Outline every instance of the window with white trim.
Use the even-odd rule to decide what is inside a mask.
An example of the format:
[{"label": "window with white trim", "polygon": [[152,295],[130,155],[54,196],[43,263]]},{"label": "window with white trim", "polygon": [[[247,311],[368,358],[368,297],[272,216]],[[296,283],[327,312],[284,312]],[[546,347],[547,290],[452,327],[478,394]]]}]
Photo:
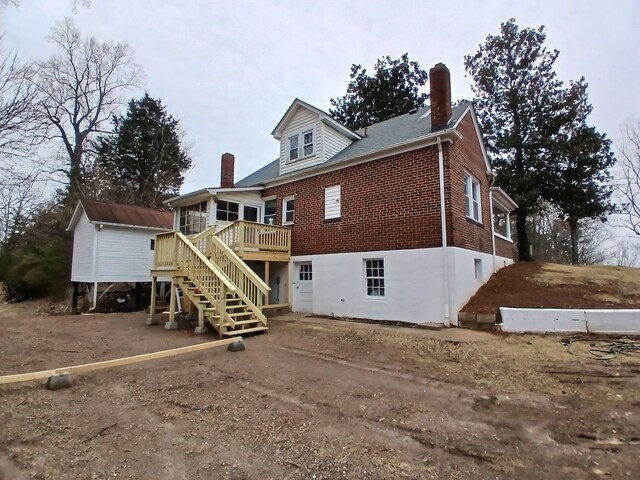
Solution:
[{"label": "window with white trim", "polygon": [[285,197],[283,200],[283,224],[293,224],[295,219],[295,199],[292,195],[291,197]]},{"label": "window with white trim", "polygon": [[294,135],[288,137],[288,160],[292,161],[313,155],[314,151],[314,131],[311,129],[298,134]]},{"label": "window with white trim", "polygon": [[478,180],[468,174],[465,174],[465,210],[466,216],[480,223],[482,222],[481,209],[480,184]]},{"label": "window with white trim", "polygon": [[236,221],[239,219],[239,204],[235,202],[224,201],[219,199],[216,204],[216,219],[220,221],[229,221],[227,222]]},{"label": "window with white trim", "polygon": [[186,235],[191,235],[199,233],[203,231],[207,228],[207,201],[203,201],[196,204],[180,207],[179,220],[179,231]]},{"label": "window with white trim", "polygon": [[275,197],[271,199],[264,199],[264,212],[263,223],[268,224],[276,224],[277,208],[277,202]]},{"label": "window with white trim", "polygon": [[339,184],[335,186],[325,188],[325,219],[329,219],[340,218],[341,214],[341,188]]},{"label": "window with white trim", "polygon": [[289,160],[294,160],[298,159],[299,155],[298,144],[298,135],[294,135],[296,136],[289,137]]},{"label": "window with white trim", "polygon": [[313,264],[310,263],[306,264],[300,264],[299,269],[299,280],[302,281],[312,281],[312,265]]},{"label": "window with white trim", "polygon": [[364,259],[366,289],[366,295],[370,297],[383,297],[385,293],[384,263],[384,259]]},{"label": "window with white trim", "polygon": [[305,157],[313,154],[313,131],[311,130],[309,131],[303,132],[302,137],[303,135],[303,147],[304,155]]},{"label": "window with white trim", "polygon": [[494,232],[498,235],[509,239],[511,238],[510,225],[510,215],[508,211],[504,209],[494,201],[493,206],[493,214]]}]

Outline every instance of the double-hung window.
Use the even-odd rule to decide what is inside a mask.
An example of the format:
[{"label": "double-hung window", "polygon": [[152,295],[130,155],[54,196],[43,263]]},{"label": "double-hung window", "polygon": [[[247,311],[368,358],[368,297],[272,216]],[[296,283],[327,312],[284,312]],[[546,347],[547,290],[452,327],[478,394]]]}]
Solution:
[{"label": "double-hung window", "polygon": [[480,182],[469,174],[465,174],[465,210],[466,216],[480,223],[482,222],[481,209]]},{"label": "double-hung window", "polygon": [[293,161],[294,160],[298,159],[299,155],[298,144],[298,135],[294,135],[296,136],[289,137],[289,160]]},{"label": "double-hung window", "polygon": [[312,129],[298,134],[288,137],[288,143],[289,151],[288,160],[292,161],[312,155],[314,152],[314,134]]},{"label": "double-hung window", "polygon": [[277,205],[276,200],[274,197],[273,199],[266,199],[264,202],[264,218],[263,222],[266,224],[276,224],[277,209]]},{"label": "double-hung window", "polygon": [[295,199],[292,195],[291,197],[287,197],[283,199],[283,224],[293,224],[295,219]]},{"label": "double-hung window", "polygon": [[365,266],[366,295],[370,297],[383,297],[385,293],[384,263],[384,259],[364,259]]}]

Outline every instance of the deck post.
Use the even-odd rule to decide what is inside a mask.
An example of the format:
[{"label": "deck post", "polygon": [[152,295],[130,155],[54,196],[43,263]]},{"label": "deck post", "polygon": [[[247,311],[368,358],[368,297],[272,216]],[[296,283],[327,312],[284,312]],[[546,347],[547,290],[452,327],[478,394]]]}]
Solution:
[{"label": "deck post", "polygon": [[155,317],[156,301],[157,277],[152,276],[151,281],[151,294],[149,312],[149,316],[146,321],[146,325],[154,325],[158,324],[158,320]]},{"label": "deck post", "polygon": [[244,253],[245,241],[245,226],[243,221],[239,221],[238,223],[239,231],[239,238],[238,255],[242,258]]},{"label": "deck post", "polygon": [[[265,282],[268,286],[269,285],[270,279],[270,263],[269,261],[265,261],[265,271],[264,269],[265,275]],[[264,306],[268,306],[270,304],[269,293],[268,291],[264,296],[265,296],[265,300],[263,303]]]},{"label": "deck post", "polygon": [[169,321],[165,323],[165,327],[164,328],[168,330],[177,329],[177,324],[175,321],[176,297],[176,277],[172,277],[171,282],[170,304],[169,311]]}]

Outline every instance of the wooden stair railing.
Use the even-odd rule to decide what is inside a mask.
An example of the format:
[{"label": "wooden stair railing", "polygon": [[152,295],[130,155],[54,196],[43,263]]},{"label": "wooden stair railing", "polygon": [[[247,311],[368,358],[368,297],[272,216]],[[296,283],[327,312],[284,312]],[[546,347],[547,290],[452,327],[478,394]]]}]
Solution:
[{"label": "wooden stair railing", "polygon": [[266,326],[267,318],[262,312],[262,307],[264,303],[264,298],[271,289],[224,241],[220,239],[215,231],[215,227],[210,227],[201,233],[190,238],[190,240],[196,248],[201,250],[226,276],[237,288],[236,293],[243,301],[261,323]]}]

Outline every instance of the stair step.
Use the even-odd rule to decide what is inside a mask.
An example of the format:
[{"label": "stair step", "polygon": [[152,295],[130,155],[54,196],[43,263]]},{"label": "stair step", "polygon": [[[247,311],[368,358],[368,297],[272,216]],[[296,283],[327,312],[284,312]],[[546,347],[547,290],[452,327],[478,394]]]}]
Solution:
[{"label": "stair step", "polygon": [[251,319],[249,320],[243,320],[237,321],[235,322],[236,326],[239,325],[245,325],[259,323],[261,322],[257,319]]},{"label": "stair step", "polygon": [[254,313],[250,311],[245,311],[243,312],[239,312],[229,313],[228,315],[233,318],[236,317],[240,317],[244,316],[251,315]]},{"label": "stair step", "polygon": [[235,305],[226,305],[226,308],[227,310],[232,309],[242,308],[246,306],[243,304],[237,304]]},{"label": "stair step", "polygon": [[267,327],[261,326],[263,327],[257,327],[245,329],[239,329],[228,331],[223,333],[223,335],[228,336],[240,335],[253,332],[264,331],[268,330],[268,327]]}]

